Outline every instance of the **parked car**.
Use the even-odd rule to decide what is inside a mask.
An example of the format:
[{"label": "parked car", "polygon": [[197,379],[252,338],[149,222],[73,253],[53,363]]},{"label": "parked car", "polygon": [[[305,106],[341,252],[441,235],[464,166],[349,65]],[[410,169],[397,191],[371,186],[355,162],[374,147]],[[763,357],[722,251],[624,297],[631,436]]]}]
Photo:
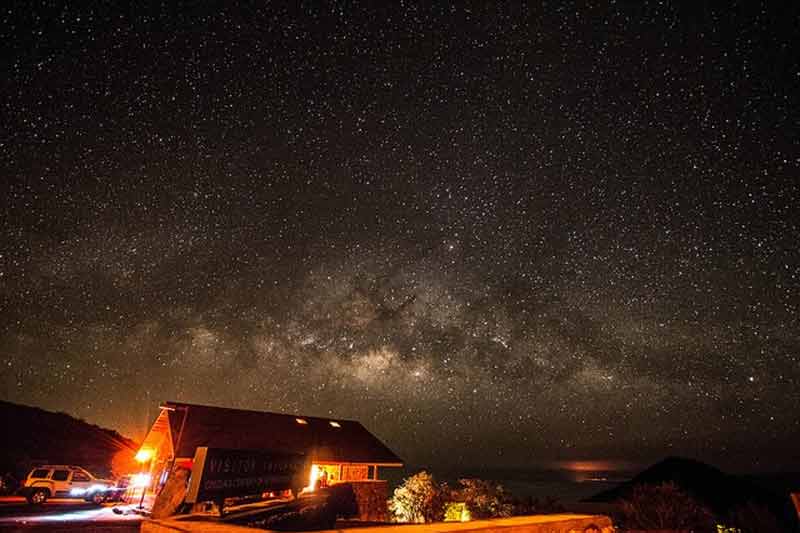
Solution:
[{"label": "parked car", "polygon": [[32,469],[19,492],[27,499],[30,504],[42,504],[50,497],[83,498],[88,502],[101,503],[106,500],[108,494],[112,493],[116,483],[111,480],[97,478],[82,467],[67,465],[43,465]]}]

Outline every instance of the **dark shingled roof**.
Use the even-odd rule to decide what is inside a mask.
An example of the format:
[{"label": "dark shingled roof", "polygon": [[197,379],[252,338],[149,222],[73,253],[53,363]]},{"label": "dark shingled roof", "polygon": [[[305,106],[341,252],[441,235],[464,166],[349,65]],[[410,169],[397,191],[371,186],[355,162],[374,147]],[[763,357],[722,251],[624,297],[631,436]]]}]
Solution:
[{"label": "dark shingled roof", "polygon": [[[167,402],[164,406],[175,409],[169,411],[170,425],[176,457],[193,457],[197,447],[203,446],[234,449],[255,449],[309,454],[313,460],[320,462],[363,463],[402,466],[402,460],[357,421],[322,418],[208,406],[174,402]],[[298,423],[297,418],[305,420],[306,424]],[[183,423],[183,430],[178,443],[178,437]],[[332,426],[331,422],[338,423],[340,427]]]}]

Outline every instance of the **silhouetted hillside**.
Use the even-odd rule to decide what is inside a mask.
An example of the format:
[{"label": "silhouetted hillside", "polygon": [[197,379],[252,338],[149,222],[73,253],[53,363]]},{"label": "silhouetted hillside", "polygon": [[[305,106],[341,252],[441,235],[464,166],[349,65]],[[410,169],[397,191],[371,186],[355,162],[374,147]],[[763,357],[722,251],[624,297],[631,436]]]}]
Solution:
[{"label": "silhouetted hillside", "polygon": [[120,435],[115,431],[93,425],[63,413],[54,413],[42,409],[0,401],[0,418],[2,422],[4,435],[0,442],[0,475],[11,472],[19,481],[35,464],[47,463],[54,464],[72,464],[82,466],[99,475],[107,476],[111,474],[112,462],[119,452],[132,456],[137,446],[133,441]]},{"label": "silhouetted hillside", "polygon": [[732,511],[749,503],[764,507],[781,520],[793,526],[796,522],[795,512],[788,493],[775,493],[745,478],[728,474],[710,465],[690,459],[675,457],[670,457],[642,471],[629,481],[623,483],[612,489],[600,493],[586,500],[590,502],[613,502],[630,497],[636,485],[657,485],[671,481],[706,506],[719,516],[726,516]]}]

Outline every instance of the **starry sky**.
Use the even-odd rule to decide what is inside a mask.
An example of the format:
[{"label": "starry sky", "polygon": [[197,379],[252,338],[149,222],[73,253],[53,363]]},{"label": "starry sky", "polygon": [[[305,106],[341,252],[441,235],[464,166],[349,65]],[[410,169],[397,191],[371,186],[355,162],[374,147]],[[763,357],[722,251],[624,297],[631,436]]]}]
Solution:
[{"label": "starry sky", "polygon": [[647,463],[675,453],[742,470],[800,467],[797,444],[800,434],[800,216],[800,75],[797,3],[734,2],[718,8],[666,2],[513,3],[461,5],[394,3],[176,3],[165,6],[11,1],[0,11],[0,398],[69,413],[140,439],[165,399],[361,420],[410,464],[528,466],[596,458]]}]

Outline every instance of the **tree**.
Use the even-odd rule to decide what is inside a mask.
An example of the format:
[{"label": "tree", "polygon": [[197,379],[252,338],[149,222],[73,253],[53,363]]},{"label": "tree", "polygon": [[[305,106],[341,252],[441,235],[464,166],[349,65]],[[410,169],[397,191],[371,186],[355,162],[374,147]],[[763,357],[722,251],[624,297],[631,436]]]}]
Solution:
[{"label": "tree", "polygon": [[431,475],[425,471],[422,471],[406,479],[403,484],[396,488],[388,506],[398,522],[406,522],[423,523],[443,520],[444,514],[444,496],[448,491],[445,485],[439,485]]},{"label": "tree", "polygon": [[624,525],[629,529],[673,530],[714,531],[714,525],[713,514],[706,508],[672,482],[667,482],[657,485],[639,485],[635,487],[630,498],[622,501],[622,511],[624,518]]},{"label": "tree", "polygon": [[513,514],[513,504],[510,496],[501,485],[479,479],[459,479],[461,487],[454,495],[455,499],[464,501],[472,518],[486,518],[507,517]]}]

